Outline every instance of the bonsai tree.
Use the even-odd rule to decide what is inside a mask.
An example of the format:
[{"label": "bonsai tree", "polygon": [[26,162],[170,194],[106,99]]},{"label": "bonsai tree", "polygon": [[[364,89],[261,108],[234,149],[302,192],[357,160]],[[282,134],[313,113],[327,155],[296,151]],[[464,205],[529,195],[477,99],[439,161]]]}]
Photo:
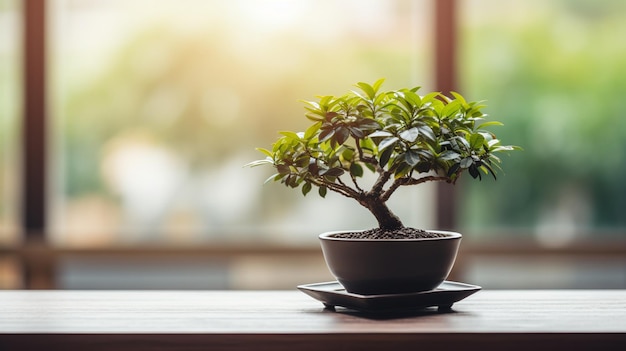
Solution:
[{"label": "bonsai tree", "polygon": [[[387,205],[387,201],[399,188],[431,182],[445,182],[454,184],[466,171],[473,178],[482,179],[483,175],[491,175],[495,179],[501,160],[495,155],[501,152],[515,150],[519,147],[502,145],[495,135],[483,128],[502,124],[496,121],[484,121],[486,115],[480,110],[485,106],[478,102],[468,102],[459,93],[451,92],[452,99],[436,91],[423,96],[418,94],[419,87],[389,91],[380,91],[383,78],[371,85],[361,82],[356,85],[361,91],[352,91],[342,96],[320,96],[317,101],[305,101],[306,117],[313,123],[303,132],[283,131],[271,150],[258,148],[267,158],[247,164],[251,166],[270,164],[278,171],[265,181],[278,181],[291,188],[301,188],[302,195],[306,195],[315,187],[323,198],[329,190],[353,199],[370,211],[383,231],[392,231],[404,228],[403,224]],[[362,178],[366,171],[376,174],[375,181],[365,182]]]}]

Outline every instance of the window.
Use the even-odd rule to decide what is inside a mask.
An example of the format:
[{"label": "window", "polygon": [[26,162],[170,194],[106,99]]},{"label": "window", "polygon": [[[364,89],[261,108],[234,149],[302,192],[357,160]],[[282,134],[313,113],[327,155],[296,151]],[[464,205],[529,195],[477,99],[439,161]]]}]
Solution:
[{"label": "window", "polygon": [[[626,104],[622,96],[626,88],[626,45],[624,41],[626,6],[622,1],[512,1],[468,0],[459,2],[460,47],[459,60],[460,89],[469,96],[486,99],[490,115],[506,124],[496,130],[501,138],[524,148],[523,152],[504,159],[505,175],[499,178],[465,183],[460,188],[460,228],[466,228],[468,241],[483,247],[498,242],[512,246],[510,250],[495,250],[482,259],[475,258],[467,270],[468,278],[488,287],[606,287],[623,288],[626,263],[623,254],[613,251],[613,247],[622,247],[626,238],[626,187],[623,180],[626,169],[626,120],[623,116]],[[587,250],[591,257],[570,253]],[[537,244],[533,250],[528,248],[528,242]],[[541,254],[552,249],[553,255]]]},{"label": "window", "polygon": [[[626,85],[623,15],[626,7],[619,1],[370,0],[257,1],[145,0],[0,0],[0,288],[199,288],[293,288],[296,284],[331,279],[321,259],[315,235],[324,231],[375,226],[373,218],[356,204],[333,194],[321,201],[275,184],[261,185],[272,169],[242,169],[243,164],[263,156],[253,149],[271,144],[280,129],[300,130],[307,124],[299,101],[323,93],[339,94],[358,80],[372,81],[385,76],[387,88],[422,84],[425,90],[458,90],[471,99],[487,99],[488,113],[506,125],[495,130],[504,141],[522,146],[526,151],[504,158],[504,176],[479,182],[464,179],[455,188],[433,185],[395,198],[391,205],[409,225],[425,228],[458,228],[465,236],[453,277],[489,288],[519,288],[624,287],[626,224],[623,214],[626,125],[621,115],[625,104],[620,95]],[[47,70],[41,80],[21,77],[22,66],[33,65]],[[22,43],[34,43],[48,51],[21,55]],[[26,148],[39,139],[43,123],[48,128],[44,148]],[[43,248],[38,246],[42,227],[46,238]],[[43,113],[29,111],[33,106],[46,107]],[[47,93],[27,103],[33,93]],[[45,13],[44,22],[30,16]],[[27,185],[45,183],[44,189]]]},{"label": "window", "polygon": [[[38,94],[26,93],[26,108],[43,110],[23,112],[26,122],[26,174],[31,176],[20,197],[25,200],[25,246],[5,251],[16,254],[26,288],[289,288],[302,281],[329,280],[317,248],[316,234],[329,229],[364,227],[372,218],[349,200],[332,196],[324,201],[302,200],[301,195],[276,185],[263,186],[264,170],[269,175],[272,170],[242,169],[243,164],[260,157],[253,147],[271,144],[281,128],[298,129],[305,123],[302,105],[296,100],[321,93],[341,93],[358,80],[372,81],[386,76],[388,88],[418,84],[431,85],[431,3],[408,1],[257,1],[212,2],[198,1],[123,1],[52,0],[22,2],[26,19],[24,42],[42,51],[26,54],[27,72],[46,70],[44,75],[26,78],[25,86]],[[414,204],[402,214],[411,223],[428,227],[434,220],[435,188],[424,188],[406,198],[395,197],[396,205]],[[417,195],[426,200],[428,211],[416,216]],[[31,245],[44,238],[45,249],[30,256]],[[325,212],[327,221],[312,220],[310,213]],[[297,277],[293,273],[294,263],[298,265]]]},{"label": "window", "polygon": [[[100,246],[148,243],[187,245],[200,242],[255,240],[316,243],[316,235],[327,230],[360,228],[376,225],[369,213],[350,201],[333,194],[323,200],[310,195],[305,201],[299,193],[271,183],[262,187],[263,180],[272,173],[270,169],[242,169],[242,165],[263,156],[253,149],[259,146],[269,147],[281,129],[303,129],[307,122],[300,99],[314,99],[316,94],[342,94],[360,79],[372,82],[384,76],[388,89],[430,83],[430,10],[427,2],[377,0],[367,2],[315,0],[308,1],[256,0],[224,1],[71,1],[50,1],[52,59],[49,66],[53,77],[54,169],[52,236],[58,246]],[[397,203],[414,202],[402,215],[414,223],[432,227],[433,214],[428,205],[421,216],[415,192],[394,199]],[[424,188],[416,194],[434,200],[434,188]],[[315,213],[323,213],[324,221],[317,220]]]}]

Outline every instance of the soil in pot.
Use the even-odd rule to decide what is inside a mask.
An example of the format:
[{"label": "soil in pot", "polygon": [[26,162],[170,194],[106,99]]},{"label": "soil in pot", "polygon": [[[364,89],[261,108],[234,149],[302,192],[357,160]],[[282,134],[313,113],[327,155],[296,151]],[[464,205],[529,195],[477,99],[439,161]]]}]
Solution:
[{"label": "soil in pot", "polygon": [[402,239],[413,239],[432,238],[445,237],[445,234],[426,231],[425,230],[407,227],[394,230],[387,230],[378,228],[357,232],[345,232],[333,234],[332,237],[346,239],[366,239],[379,240]]}]

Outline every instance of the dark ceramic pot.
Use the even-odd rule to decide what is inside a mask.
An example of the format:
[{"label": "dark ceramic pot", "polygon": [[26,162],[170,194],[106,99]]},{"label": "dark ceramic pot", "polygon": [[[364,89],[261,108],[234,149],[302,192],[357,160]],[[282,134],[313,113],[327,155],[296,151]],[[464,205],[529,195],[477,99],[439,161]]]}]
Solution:
[{"label": "dark ceramic pot", "polygon": [[351,239],[334,238],[332,235],[340,232],[330,232],[324,233],[319,236],[324,257],[330,271],[348,292],[365,295],[404,293],[432,290],[441,284],[448,276],[454,264],[462,236],[460,233],[429,230],[446,236],[436,238],[383,240]]}]

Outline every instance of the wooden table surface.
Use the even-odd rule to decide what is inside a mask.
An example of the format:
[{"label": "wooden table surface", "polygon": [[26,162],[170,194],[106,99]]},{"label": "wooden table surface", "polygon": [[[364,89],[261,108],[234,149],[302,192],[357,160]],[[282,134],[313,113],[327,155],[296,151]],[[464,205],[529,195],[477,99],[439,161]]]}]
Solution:
[{"label": "wooden table surface", "polygon": [[626,350],[626,290],[545,290],[481,291],[454,305],[451,312],[440,313],[435,309],[402,314],[365,314],[340,308],[335,311],[325,310],[321,303],[296,290],[289,291],[0,291],[0,350],[95,350],[104,349],[127,350],[336,350],[377,350],[420,349],[429,346],[447,350],[456,347],[466,350],[482,349],[523,350]]}]

